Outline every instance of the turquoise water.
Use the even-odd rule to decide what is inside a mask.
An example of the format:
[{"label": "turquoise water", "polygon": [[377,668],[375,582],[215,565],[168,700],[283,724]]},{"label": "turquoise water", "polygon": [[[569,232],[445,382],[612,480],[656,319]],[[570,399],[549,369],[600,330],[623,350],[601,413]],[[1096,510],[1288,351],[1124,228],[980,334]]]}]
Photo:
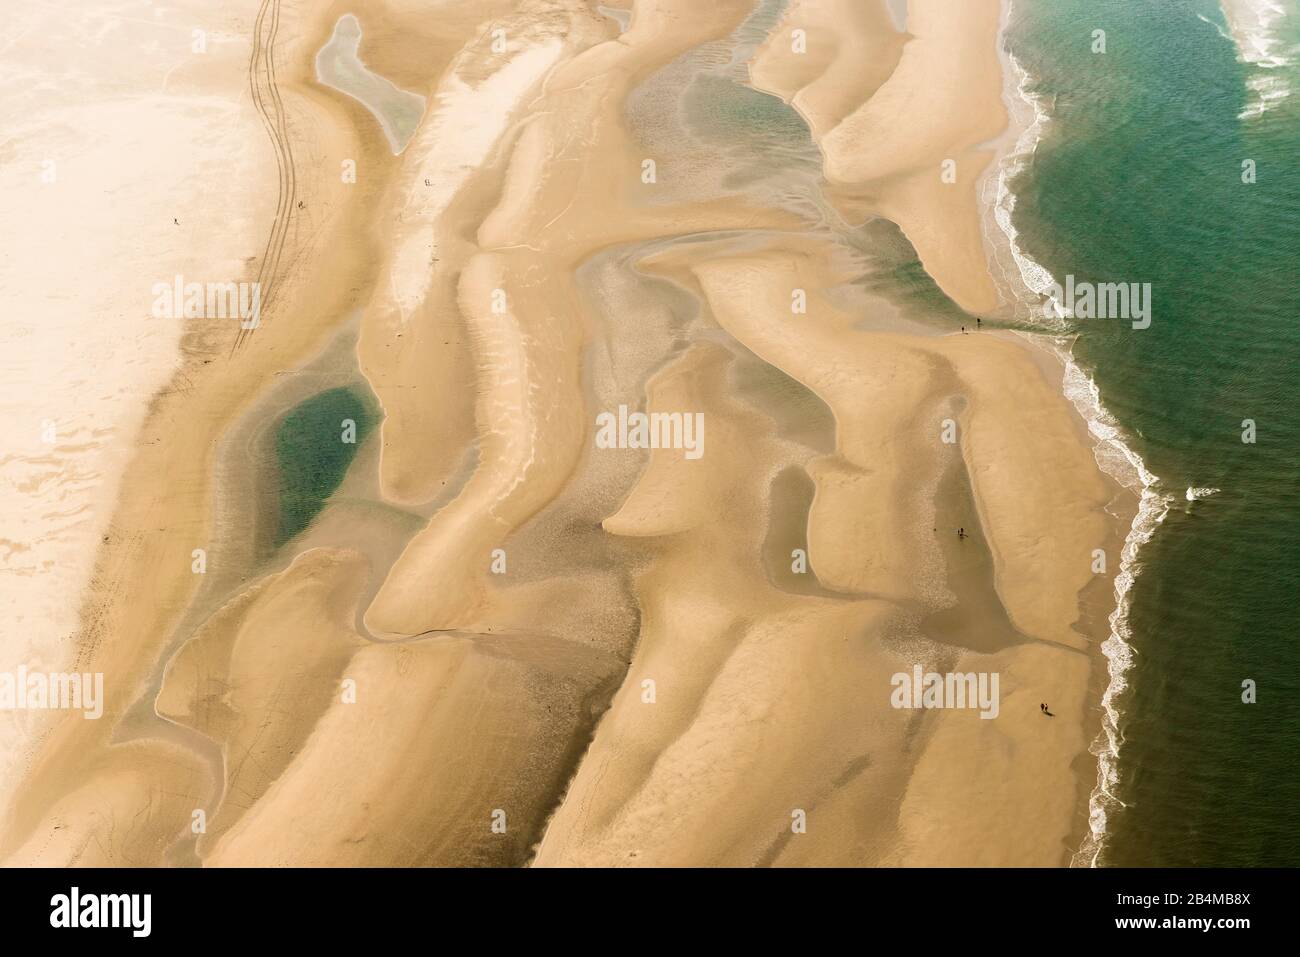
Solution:
[{"label": "turquoise water", "polygon": [[[1012,184],[1018,198],[1014,221],[1022,249],[1060,280],[1151,282],[1153,322],[1145,331],[1115,320],[1080,320],[1075,356],[1093,373],[1103,399],[1167,497],[1166,517],[1141,554],[1129,621],[1134,660],[1116,704],[1120,712],[1119,778],[1098,863],[1109,865],[1300,865],[1300,530],[1300,415],[1293,392],[1300,347],[1300,312],[1295,305],[1300,267],[1300,92],[1259,116],[1243,119],[1259,69],[1239,61],[1214,0],[1062,0],[1020,1],[1007,37],[1011,47],[1052,115],[1031,167]],[[1279,48],[1300,47],[1300,6],[1291,1]],[[1106,54],[1088,49],[1094,29],[1106,30]],[[1242,682],[1257,682],[1258,704],[1242,703]],[[1300,83],[1294,63],[1265,77]],[[1242,183],[1242,161],[1255,160],[1257,183]],[[1242,442],[1244,419],[1256,422],[1257,442]],[[1221,490],[1189,503],[1187,487]]]},{"label": "turquoise water", "polygon": [[423,117],[426,105],[425,97],[396,87],[392,82],[368,69],[359,55],[362,33],[360,23],[353,14],[345,14],[337,21],[331,38],[317,54],[316,63],[317,80],[361,102],[381,124],[394,155],[400,154],[406,147]]}]

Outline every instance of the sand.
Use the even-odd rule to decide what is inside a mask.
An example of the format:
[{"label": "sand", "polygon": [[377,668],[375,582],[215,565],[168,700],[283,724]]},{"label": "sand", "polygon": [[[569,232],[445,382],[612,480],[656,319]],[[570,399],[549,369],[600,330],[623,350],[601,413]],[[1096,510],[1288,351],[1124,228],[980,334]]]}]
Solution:
[{"label": "sand", "polygon": [[[344,158],[381,157],[375,144],[363,145],[335,102],[307,82],[307,69],[320,43],[312,31],[282,29],[275,47],[279,88],[294,150],[315,160],[275,176],[276,154],[247,95],[249,52],[257,4],[229,8],[229,54],[217,103],[244,116],[243,134],[230,139],[257,155],[257,192],[227,210],[211,207],[207,169],[230,170],[228,145],[221,140],[186,144],[199,170],[190,175],[191,192],[160,191],[152,182],[151,213],[172,229],[174,196],[186,196],[196,212],[195,235],[243,235],[242,270],[231,275],[232,260],[215,258],[199,244],[181,270],[138,269],[132,258],[121,261],[122,277],[182,271],[197,278],[253,279],[280,201],[287,253],[272,304],[251,336],[229,320],[200,321],[185,329],[180,344],[180,367],[150,405],[138,433],[85,598],[65,597],[81,614],[69,659],[81,670],[104,672],[107,699],[104,717],[97,722],[57,715],[6,815],[0,839],[0,860],[36,833],[58,824],[63,854],[50,852],[43,864],[81,861],[80,852],[114,823],[99,805],[106,775],[126,761],[124,751],[147,752],[160,769],[143,794],[169,794],[168,801],[142,799],[143,814],[130,813],[152,856],[130,855],[131,863],[159,863],[164,849],[188,831],[192,810],[204,804],[199,758],[156,756],[177,751],[163,734],[123,746],[109,743],[123,717],[148,687],[177,624],[203,580],[191,572],[193,549],[208,547],[213,537],[214,450],[221,435],[248,405],[260,385],[311,356],[327,339],[331,321],[346,315],[366,262],[365,248],[343,238],[357,236],[364,218],[365,181],[343,184],[339,172]],[[132,248],[132,234],[116,201],[106,194],[83,217]],[[129,103],[133,89],[153,90],[156,78],[116,65],[106,75]],[[204,82],[201,64],[188,60],[167,78],[169,90]],[[136,121],[140,135],[175,136],[163,120],[147,114]],[[119,301],[132,310],[148,310],[149,284]],[[283,3],[281,17],[302,16],[303,6]]]},{"label": "sand", "polygon": [[[989,273],[976,186],[994,153],[983,145],[998,137],[1007,125],[997,44],[1001,10],[999,0],[953,4],[938,0],[909,0],[906,41],[899,55],[883,2],[865,3],[858,18],[874,45],[863,51],[847,46],[831,55],[832,31],[824,29],[822,15],[811,18],[810,45],[820,34],[824,46],[813,56],[830,59],[825,70],[810,76],[788,44],[773,42],[761,50],[752,72],[756,84],[790,101],[807,118],[824,155],[826,176],[835,191],[831,194],[846,215],[878,214],[898,224],[915,247],[921,262],[943,291],[968,312],[987,314],[997,308],[1002,300]],[[844,87],[835,71],[865,58],[878,66],[873,74],[856,79],[864,98],[851,107],[843,103]],[[795,4],[786,17],[786,24],[803,23],[803,5]]]},{"label": "sand", "polygon": [[[836,413],[837,454],[808,463],[817,493],[807,522],[811,566],[824,587],[863,599],[841,604],[774,593],[756,559],[755,526],[762,528],[764,457],[750,425],[729,441],[727,414],[702,397],[666,396],[658,378],[650,384],[650,406],[705,408],[715,436],[707,474],[667,451],[656,451],[634,492],[604,527],[615,534],[671,536],[637,589],[646,617],[633,665],[539,851],[538,863],[563,865],[658,864],[1059,864],[1069,848],[1078,781],[1071,763],[1086,746],[1083,721],[1090,663],[1075,624],[1079,589],[1091,579],[1090,547],[1104,543],[1109,489],[1078,437],[1073,412],[1022,345],[994,334],[921,338],[862,331],[815,293],[830,256],[810,243],[784,241],[778,251],[711,258],[692,248],[687,259],[720,325],[760,356],[810,386]],[[905,625],[910,610],[953,582],[954,568],[943,575],[937,534],[918,488],[933,496],[944,463],[938,440],[944,399],[962,397],[960,456],[975,491],[977,519],[987,531],[1000,597],[1018,633],[1015,644],[988,654],[964,653],[959,646],[925,642]],[[969,712],[939,712],[917,727],[913,713],[893,710],[882,692],[888,674],[907,667],[907,651],[959,671],[999,671],[1007,718],[987,723]],[[788,290],[798,284],[812,291],[807,316],[790,316]],[[1047,482],[1040,467],[1002,469],[1018,459],[1062,462]],[[884,803],[891,810],[869,824],[861,820],[862,806]],[[1046,697],[1066,720],[1044,719],[1033,696]],[[808,812],[808,833],[789,834],[790,814]],[[647,704],[639,684],[653,677],[661,702]],[[701,369],[695,382],[717,382],[722,375]],[[648,269],[674,270],[662,256]],[[1035,839],[1021,840],[1031,819]],[[806,744],[818,740],[815,764]]]},{"label": "sand", "polygon": [[[749,2],[637,1],[628,27],[576,0],[456,5],[437,17],[404,0],[358,11],[361,62],[395,88],[428,98],[425,116],[400,155],[364,105],[313,81],[315,58],[343,12],[282,0],[269,21],[251,4],[232,13],[232,45],[277,21],[275,100],[264,71],[253,77],[273,138],[227,68],[228,87],[207,92],[247,118],[264,179],[247,215],[248,266],[270,281],[274,297],[258,329],[192,328],[180,342],[182,369],[142,420],[69,651],[83,670],[104,671],[110,691],[103,720],[53,719],[0,823],[0,862],[210,866],[1066,864],[1078,842],[1096,639],[1080,616],[1095,548],[1113,546],[1112,485],[1100,472],[1055,368],[1020,338],[987,330],[969,334],[852,284],[863,264],[827,227],[759,192],[700,197],[687,149],[651,156],[623,112],[627,97],[687,52],[728,38],[753,10]],[[980,235],[977,179],[1003,126],[995,2],[911,2],[903,34],[882,3],[795,2],[749,63],[754,85],[786,98],[806,119],[821,151],[829,201],[851,222],[879,215],[897,224],[940,289],[968,311],[999,306]],[[381,418],[312,525],[284,546],[274,547],[274,431],[286,411],[325,388],[352,388]],[[999,715],[894,708],[890,678],[914,667],[999,674]],[[705,415],[705,452],[596,448],[595,415],[618,407]],[[208,573],[191,573],[193,548],[208,549]],[[957,158],[957,182],[939,180],[943,159]],[[791,30],[807,30],[807,53],[791,52]]]},{"label": "sand", "polygon": [[[74,658],[84,596],[95,574],[101,544],[121,537],[112,517],[119,494],[132,494],[123,473],[151,438],[141,431],[156,393],[189,388],[188,374],[178,376],[181,338],[196,331],[186,320],[153,318],[151,286],[180,274],[196,281],[243,278],[244,263],[265,240],[261,219],[275,202],[275,174],[257,115],[241,98],[247,83],[249,3],[208,11],[200,4],[177,4],[156,16],[145,4],[81,5],[74,11],[38,5],[11,12],[4,42],[5,133],[1,135],[0,208],[14,238],[0,259],[0,277],[13,311],[3,331],[1,420],[8,439],[0,479],[0,605],[10,626],[0,654],[0,668],[67,669]],[[19,765],[51,715],[2,711],[0,718],[0,807],[8,796]],[[204,54],[191,53],[191,27],[204,25],[210,41]],[[225,210],[212,209],[212,189],[223,191]]]}]

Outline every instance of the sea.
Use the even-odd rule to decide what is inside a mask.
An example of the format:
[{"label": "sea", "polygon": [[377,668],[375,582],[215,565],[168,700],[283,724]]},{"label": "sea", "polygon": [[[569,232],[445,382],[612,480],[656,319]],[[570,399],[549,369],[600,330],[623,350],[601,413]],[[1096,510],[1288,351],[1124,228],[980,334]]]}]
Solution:
[{"label": "sea", "polygon": [[1071,316],[1057,301],[1034,318],[1065,333],[1071,364],[1066,386],[1098,437],[1102,454],[1142,499],[1126,545],[1106,653],[1110,677],[1099,707],[1098,777],[1090,805],[1090,832],[1073,861],[1084,866],[1296,866],[1300,860],[1300,496],[1300,417],[1294,392],[1300,356],[1300,45],[1300,3],[1290,0],[1013,0],[1003,37],[1016,94],[1029,119],[1001,171],[997,218],[1011,240],[1022,285],[1037,294],[1067,282],[1151,284],[1151,324]]}]

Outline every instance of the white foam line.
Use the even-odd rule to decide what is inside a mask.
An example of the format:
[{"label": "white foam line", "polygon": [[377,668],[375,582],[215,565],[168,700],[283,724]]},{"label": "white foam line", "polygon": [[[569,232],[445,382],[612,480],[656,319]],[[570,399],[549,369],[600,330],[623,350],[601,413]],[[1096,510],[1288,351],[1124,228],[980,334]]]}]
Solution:
[{"label": "white foam line", "polygon": [[1233,36],[1228,32],[1217,22],[1208,18],[1202,14],[1197,13],[1197,18],[1206,23],[1214,27],[1223,39],[1236,43]]},{"label": "white foam line", "polygon": [[[1061,389],[1082,417],[1094,439],[1094,456],[1100,468],[1121,484],[1137,492],[1140,502],[1121,550],[1119,569],[1114,580],[1115,607],[1108,619],[1111,632],[1100,648],[1107,661],[1109,681],[1101,699],[1102,728],[1089,751],[1098,758],[1098,781],[1089,798],[1089,832],[1071,861],[1074,866],[1096,866],[1105,843],[1108,811],[1123,802],[1116,796],[1119,779],[1118,758],[1123,741],[1117,700],[1127,688],[1126,673],[1131,669],[1134,655],[1129,617],[1131,587],[1142,570],[1138,554],[1167,516],[1173,497],[1160,490],[1160,481],[1128,443],[1124,430],[1105,407],[1094,379],[1072,358],[1076,336],[1056,341],[1056,351],[1065,366]],[[1015,75],[1017,93],[1034,117],[1022,130],[1013,149],[1001,159],[992,218],[1005,235],[1023,286],[1019,295],[1032,311],[1043,316],[1042,302],[1055,290],[1061,288],[1050,271],[1022,250],[1012,220],[1016,199],[1009,182],[1027,167],[1037,149],[1051,116],[1042,97],[1033,92],[1030,75],[1008,49],[1007,58]],[[1053,297],[1052,302],[1057,321],[1044,323],[1053,328],[1066,329],[1064,306]],[[1003,26],[1010,22],[1012,5],[1008,2]]]},{"label": "white foam line", "polygon": [[1117,698],[1129,687],[1125,675],[1132,666],[1134,650],[1130,642],[1132,635],[1129,623],[1130,591],[1142,568],[1139,560],[1140,548],[1149,541],[1168,514],[1174,497],[1159,490],[1160,478],[1149,471],[1140,456],[1128,445],[1123,429],[1104,406],[1094,379],[1074,361],[1071,348],[1057,350],[1065,365],[1063,392],[1072,402],[1096,439],[1094,454],[1100,467],[1116,480],[1139,492],[1139,505],[1122,548],[1119,568],[1114,581],[1115,607],[1108,619],[1110,634],[1100,648],[1107,661],[1109,683],[1101,699],[1102,729],[1089,751],[1098,757],[1098,780],[1089,800],[1089,833],[1071,863],[1076,866],[1096,866],[1105,842],[1108,810],[1124,804],[1116,795],[1119,778],[1118,758],[1123,741]]},{"label": "white foam line", "polygon": [[1013,224],[1013,214],[1017,198],[1009,186],[1010,180],[1025,170],[1036,151],[1050,116],[1043,105],[1043,98],[1029,90],[1029,76],[1013,55],[1008,52],[1008,58],[1019,79],[1018,89],[1022,98],[1035,112],[1034,120],[1021,133],[1012,151],[1003,159],[997,181],[997,193],[994,206],[994,219],[1005,234],[1025,287],[1040,297],[1046,295],[1055,284],[1054,276],[1048,270],[1025,253],[1018,243],[1018,234]]},{"label": "white foam line", "polygon": [[[1045,320],[1043,301],[1057,285],[1050,271],[1027,254],[1018,243],[1018,233],[1013,224],[1013,215],[1017,199],[1009,183],[1029,166],[1045,133],[1050,117],[1045,98],[1032,92],[1030,75],[1010,51],[1006,50],[1006,57],[1016,79],[1016,93],[1022,108],[1018,109],[1015,99],[1007,103],[1014,124],[1019,119],[1022,127],[1014,145],[999,159],[997,177],[991,181],[995,190],[992,196],[987,195],[987,185],[981,198],[991,206],[993,220],[1003,236],[1016,268],[1014,276],[1003,269],[1004,279],[1014,287],[1020,285],[1015,295],[1026,304],[1032,313]],[[1005,8],[999,41],[1012,17],[1012,6],[1009,1]],[[1053,299],[1053,306],[1058,320],[1064,317],[1065,309]],[[1050,327],[1063,332],[1066,327],[1063,322],[1043,322]],[[989,244],[996,248],[998,244],[991,235]],[[1032,121],[1024,121],[1031,111]]]}]

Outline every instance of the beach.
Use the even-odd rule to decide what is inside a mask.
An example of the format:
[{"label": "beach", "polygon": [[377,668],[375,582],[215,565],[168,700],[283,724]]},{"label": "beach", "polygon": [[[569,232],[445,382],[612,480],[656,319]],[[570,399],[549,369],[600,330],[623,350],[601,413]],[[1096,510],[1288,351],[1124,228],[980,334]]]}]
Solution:
[{"label": "beach", "polygon": [[[5,330],[5,428],[15,442],[7,451],[3,484],[6,554],[0,598],[12,627],[1,668],[67,669],[78,657],[78,633],[108,549],[119,548],[129,529],[113,522],[116,503],[131,496],[132,462],[158,438],[147,431],[152,409],[187,387],[196,364],[184,359],[185,324],[151,317],[151,285],[180,274],[200,281],[240,270],[262,240],[261,221],[274,204],[275,178],[252,106],[242,103],[251,18],[234,6],[218,15],[178,6],[168,17],[144,4],[91,6],[65,18],[42,6],[26,9],[8,29],[6,67],[19,76],[25,70],[45,70],[66,82],[36,90],[14,83],[11,88],[3,195],[6,221],[22,225],[24,238],[5,258],[0,280],[14,303],[14,320]],[[9,711],[0,716],[0,800],[8,799],[34,739],[46,730],[50,714]],[[222,180],[230,207],[217,230],[205,182]],[[191,52],[195,22],[205,31],[203,59]],[[93,36],[88,54],[80,54],[74,40]],[[68,50],[66,58],[50,60],[48,49]]]},{"label": "beach", "polygon": [[[113,328],[93,382],[107,397],[89,413],[84,390],[35,397],[19,432],[37,436],[41,417],[70,422],[50,451],[35,444],[5,466],[13,512],[54,508],[68,519],[40,550],[10,547],[5,599],[29,628],[12,664],[104,674],[104,716],[49,712],[4,725],[0,862],[13,866],[1069,866],[1093,832],[1089,817],[1121,558],[1140,499],[1096,449],[1103,443],[1056,330],[1022,322],[1033,289],[1000,243],[998,177],[1028,126],[1001,48],[1006,11],[997,0],[884,2],[639,0],[596,8],[575,0],[451,4],[436,17],[411,1],[324,10],[298,0],[223,7],[205,55],[100,64],[104,102],[67,103],[62,125],[19,130],[14,140],[33,178],[63,136],[78,145],[50,201],[33,186],[4,193],[34,237],[26,271],[72,232],[86,248],[97,326]],[[257,321],[150,317],[150,287],[174,277],[259,284]],[[629,411],[699,424],[695,446],[601,439],[602,413],[625,425]],[[125,169],[116,192],[76,186],[78,169],[173,138],[191,123],[185,150]],[[985,703],[899,699],[911,675],[964,676],[997,692]],[[127,11],[104,8],[105,29],[154,30]],[[340,35],[355,45],[355,62],[340,66],[320,53]],[[13,360],[29,369],[66,356],[47,329],[43,355]],[[53,279],[35,283],[31,312],[51,311]],[[233,184],[215,202],[217,170]]]}]

